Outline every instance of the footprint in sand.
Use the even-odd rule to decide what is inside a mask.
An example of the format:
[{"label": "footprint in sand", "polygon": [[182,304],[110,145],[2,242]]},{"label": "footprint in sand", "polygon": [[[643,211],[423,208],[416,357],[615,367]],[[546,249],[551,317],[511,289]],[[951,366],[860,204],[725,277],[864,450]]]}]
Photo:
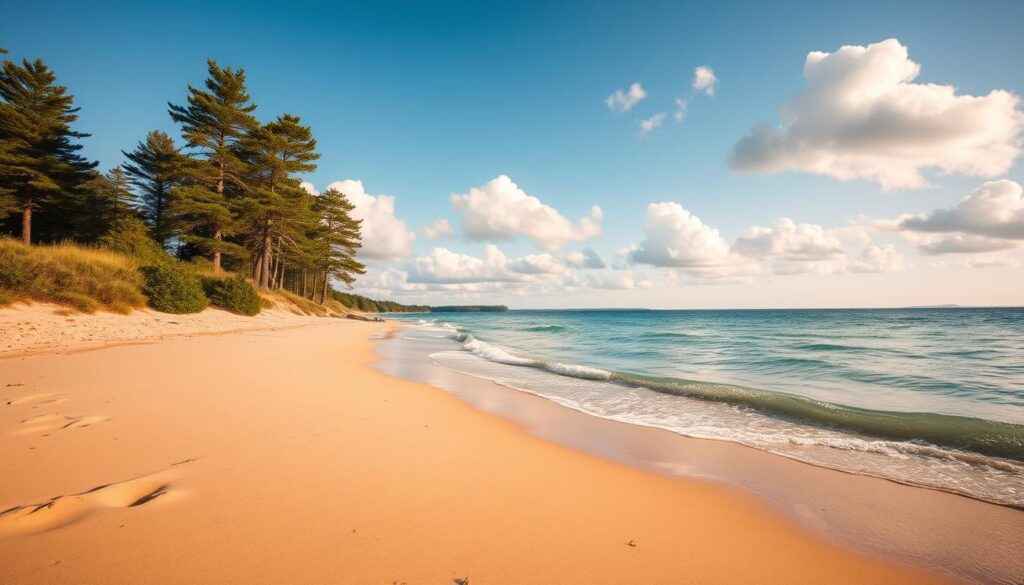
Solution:
[{"label": "footprint in sand", "polygon": [[49,405],[61,403],[68,400],[63,393],[47,393],[45,394],[34,394],[5,400],[4,405],[10,407],[19,407],[28,406],[37,407],[43,405]]},{"label": "footprint in sand", "polygon": [[149,504],[159,499],[164,500],[171,493],[175,481],[181,476],[185,461],[154,473],[120,482],[98,486],[84,492],[54,497],[42,502],[12,507],[0,513],[0,536],[37,533],[55,529],[78,521],[93,513],[104,510],[131,508]]},{"label": "footprint in sand", "polygon": [[21,422],[24,426],[15,434],[31,434],[49,431],[85,428],[108,420],[108,417],[98,415],[92,416],[88,416],[57,414],[51,414],[49,415],[41,415],[22,420]]}]

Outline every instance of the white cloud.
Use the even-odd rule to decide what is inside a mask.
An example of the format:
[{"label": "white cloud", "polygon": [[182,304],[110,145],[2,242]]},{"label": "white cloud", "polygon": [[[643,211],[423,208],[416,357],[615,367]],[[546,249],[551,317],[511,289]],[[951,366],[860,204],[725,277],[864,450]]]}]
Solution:
[{"label": "white cloud", "polygon": [[641,101],[646,98],[647,95],[640,83],[634,81],[626,91],[621,90],[617,90],[606,98],[605,102],[607,106],[611,111],[620,113],[628,111]]},{"label": "white cloud", "polygon": [[1021,186],[1013,181],[1002,180],[986,183],[975,189],[963,200],[953,207],[919,214],[904,214],[895,219],[875,220],[870,224],[876,229],[895,233],[923,253],[929,255],[960,254],[984,254],[1015,249],[1024,245],[1024,194]]},{"label": "white cloud", "polygon": [[443,284],[456,284],[494,282],[509,282],[518,279],[509,269],[507,257],[492,243],[485,248],[483,259],[455,252],[445,248],[435,248],[427,255],[416,258],[410,262],[408,270],[408,281],[414,283]]},{"label": "white cloud", "polygon": [[731,167],[742,172],[775,173],[792,170],[829,176],[840,180],[867,179],[880,183],[884,190],[926,187],[922,172],[927,169],[985,177],[1001,174],[1010,168],[1021,150],[1020,134],[1024,128],[1024,114],[1018,108],[1020,99],[1009,91],[995,90],[984,96],[958,95],[951,85],[913,83],[921,67],[909,59],[907,48],[894,39],[867,46],[845,46],[833,53],[809,52],[804,67],[805,88],[781,108],[782,126],[758,125],[736,145],[731,155]]},{"label": "white cloud", "polygon": [[587,248],[582,251],[573,251],[568,254],[566,260],[568,264],[574,267],[579,268],[598,269],[605,268],[605,263],[595,251],[591,248]]},{"label": "white cloud", "polygon": [[694,69],[693,89],[698,92],[702,92],[709,96],[714,96],[718,83],[718,79],[712,69],[707,66],[699,66]]},{"label": "white cloud", "polygon": [[731,252],[730,247],[717,230],[706,225],[696,216],[677,203],[670,202],[648,204],[644,240],[639,244],[625,251],[629,260],[634,263],[651,265],[660,267],[684,269],[687,273],[698,278],[728,278],[749,276],[758,272],[757,267]]},{"label": "white cloud", "polygon": [[686,99],[680,98],[675,98],[676,109],[673,114],[673,119],[677,122],[682,122],[686,116],[688,109],[688,103]]},{"label": "white cloud", "polygon": [[589,272],[582,276],[579,283],[582,287],[595,289],[616,290],[648,289],[654,286],[652,281],[632,270],[599,270],[601,271]]},{"label": "white cloud", "polygon": [[900,235],[923,253],[929,255],[962,254],[978,254],[1010,250],[1018,247],[1015,242],[1004,240],[964,234],[940,235],[905,232]]},{"label": "white cloud", "polygon": [[545,250],[556,250],[569,241],[580,241],[600,236],[602,212],[599,206],[593,206],[589,214],[573,224],[555,209],[542,203],[537,197],[529,195],[521,189],[506,175],[501,175],[478,188],[473,188],[466,194],[452,194],[451,201],[455,211],[461,215],[462,230],[470,240],[508,240],[520,235],[530,238],[536,247]]},{"label": "white cloud", "polygon": [[362,181],[348,179],[332,182],[326,189],[335,189],[345,194],[355,208],[352,213],[353,217],[362,220],[362,247],[357,254],[361,260],[373,262],[393,262],[409,257],[412,253],[412,246],[415,236],[414,232],[408,229],[406,223],[395,216],[395,197],[387,195],[371,195],[365,191]]},{"label": "white cloud", "polygon": [[782,217],[774,221],[770,227],[753,226],[746,229],[741,237],[737,239],[735,246],[736,251],[746,256],[762,258],[772,256],[794,261],[813,261],[826,260],[845,254],[840,241],[819,225],[811,224],[797,224],[791,219]]},{"label": "white cloud", "polygon": [[315,187],[312,183],[305,181],[300,182],[300,187],[308,193],[315,196],[320,194],[315,188]]},{"label": "white cloud", "polygon": [[863,251],[859,259],[853,262],[850,267],[850,271],[861,273],[884,273],[904,271],[907,267],[905,259],[891,244],[881,246],[873,245],[867,246]]},{"label": "white cloud", "polygon": [[550,254],[545,253],[543,254],[533,254],[510,261],[508,265],[509,269],[513,272],[521,274],[562,274],[567,273],[568,269],[562,260]]},{"label": "white cloud", "polygon": [[436,220],[431,224],[422,228],[421,230],[424,237],[431,241],[436,241],[454,235],[454,231],[447,219],[441,218]]},{"label": "white cloud", "polygon": [[460,294],[483,295],[498,293],[521,295],[555,295],[595,289],[612,289],[625,290],[653,287],[652,281],[632,270],[599,270],[575,271],[570,261],[548,253],[533,254],[518,258],[509,258],[492,243],[485,247],[482,258],[439,247],[427,254],[410,260],[403,268],[373,268],[357,283],[357,291],[361,294],[382,297],[404,296],[414,300],[418,297],[447,297]]},{"label": "white cloud", "polygon": [[662,125],[666,118],[666,113],[657,113],[649,117],[640,121],[640,135],[645,136]]},{"label": "white cloud", "polygon": [[953,208],[936,210],[931,212],[914,216],[905,216],[900,219],[898,227],[905,230],[932,233],[945,233],[958,232],[994,238],[1024,240],[1024,189],[1016,182],[1009,179],[986,183],[975,189],[962,201]]},{"label": "white cloud", "polygon": [[769,227],[753,226],[746,229],[741,237],[737,239],[734,248],[737,253],[748,257],[773,260],[773,271],[778,274],[833,274],[842,272],[846,270],[847,257],[839,239],[820,226],[813,224],[797,224],[789,218],[779,218]]},{"label": "white cloud", "polygon": [[960,266],[973,269],[978,268],[1016,267],[1019,263],[1011,258],[999,256],[991,256],[987,257],[968,257],[960,261]]}]

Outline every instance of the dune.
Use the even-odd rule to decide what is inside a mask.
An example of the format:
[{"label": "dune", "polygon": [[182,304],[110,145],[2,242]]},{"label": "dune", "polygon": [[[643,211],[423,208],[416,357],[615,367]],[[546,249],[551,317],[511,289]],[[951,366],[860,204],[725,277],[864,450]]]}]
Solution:
[{"label": "dune", "polygon": [[[372,368],[374,339],[396,324],[282,317],[249,319],[246,332],[230,318],[207,312],[188,320],[168,315],[74,317],[83,331],[60,341],[6,325],[28,319],[20,309],[2,313],[0,376],[0,459],[0,583],[121,583],[335,583],[344,584],[659,583],[914,584],[950,582],[946,577],[850,551],[815,537],[749,493],[721,484],[662,476],[565,448],[529,435],[514,424],[475,409],[440,389],[388,376]],[[32,318],[37,331],[52,325]]]}]

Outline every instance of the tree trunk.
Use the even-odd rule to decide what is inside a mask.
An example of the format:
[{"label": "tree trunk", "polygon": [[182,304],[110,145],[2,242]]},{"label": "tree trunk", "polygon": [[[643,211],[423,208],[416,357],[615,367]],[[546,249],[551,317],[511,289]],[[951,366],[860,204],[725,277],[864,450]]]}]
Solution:
[{"label": "tree trunk", "polygon": [[32,205],[30,204],[23,207],[22,236],[22,240],[25,245],[31,245],[31,233],[32,211]]},{"label": "tree trunk", "polygon": [[270,266],[272,250],[272,241],[269,232],[265,232],[262,248],[262,257],[260,262],[261,268],[259,272],[259,287],[262,289],[269,289],[269,279],[271,271],[271,266]]},{"label": "tree trunk", "polygon": [[[213,269],[216,273],[221,271],[221,252],[219,248],[216,248],[212,254],[212,259]],[[215,231],[213,239],[216,241],[222,241],[223,236],[222,232],[219,228]]]},{"label": "tree trunk", "polygon": [[301,294],[304,298],[306,297],[307,277],[307,270],[303,267],[302,276]]},{"label": "tree trunk", "polygon": [[[225,164],[223,159],[219,159],[217,163],[219,173],[216,187],[216,191],[219,196],[223,196],[225,183]],[[214,272],[221,272],[221,252],[219,248],[213,252],[212,258],[213,268]],[[217,241],[221,241],[223,237],[222,231],[219,226],[215,231],[213,238]],[[222,136],[220,139],[220,146],[223,148],[225,140]]]},{"label": "tree trunk", "polygon": [[279,249],[275,263],[275,272],[273,277],[272,286],[273,288],[278,289],[282,288],[284,273],[284,260],[280,256],[280,251]]}]

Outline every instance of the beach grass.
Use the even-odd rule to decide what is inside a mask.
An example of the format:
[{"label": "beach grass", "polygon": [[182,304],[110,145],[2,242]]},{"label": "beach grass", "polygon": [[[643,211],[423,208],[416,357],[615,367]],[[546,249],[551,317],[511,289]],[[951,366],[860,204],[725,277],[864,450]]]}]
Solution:
[{"label": "beach grass", "polygon": [[99,310],[127,313],[146,304],[146,298],[142,291],[143,280],[138,270],[137,262],[129,256],[107,250],[66,243],[28,247],[12,239],[0,239],[0,305],[21,301],[51,302],[89,313]]}]

